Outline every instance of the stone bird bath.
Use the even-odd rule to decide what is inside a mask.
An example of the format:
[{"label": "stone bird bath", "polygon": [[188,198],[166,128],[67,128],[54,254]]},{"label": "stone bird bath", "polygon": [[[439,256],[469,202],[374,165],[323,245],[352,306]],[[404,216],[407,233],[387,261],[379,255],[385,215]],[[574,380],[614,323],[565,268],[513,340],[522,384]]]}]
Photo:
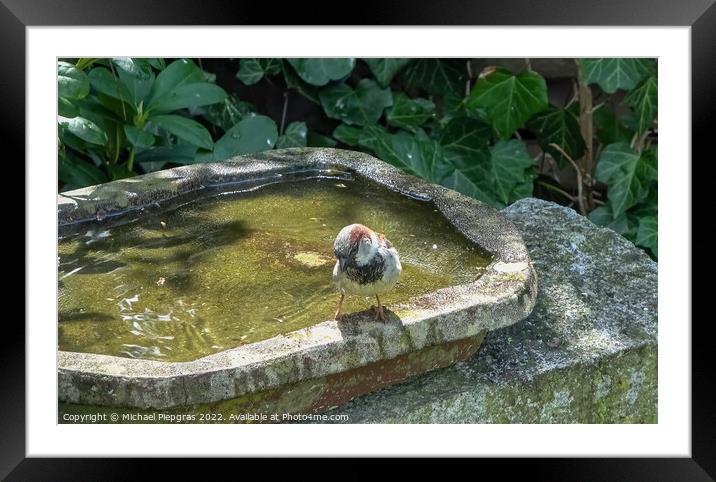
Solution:
[{"label": "stone bird bath", "polygon": [[[120,421],[143,421],[136,417],[152,413],[186,414],[213,413],[212,418],[185,418],[195,422],[232,422],[238,413],[303,414],[325,411],[355,397],[470,357],[477,351],[486,333],[516,323],[529,315],[535,303],[538,283],[526,248],[516,228],[495,209],[441,186],[427,183],[366,154],[345,150],[308,148],[279,150],[234,158],[228,162],[186,166],[59,194],[58,219],[60,238],[60,342],[58,380],[60,412],[120,411],[128,416]],[[406,279],[396,287],[387,323],[376,322],[368,310],[369,302],[361,299],[341,322],[330,319],[337,295],[320,299],[300,322],[275,331],[263,329],[271,323],[263,312],[257,314],[257,328],[244,332],[222,331],[223,324],[238,322],[242,315],[234,310],[230,295],[217,304],[220,323],[208,323],[199,336],[216,336],[195,353],[182,347],[192,346],[191,337],[180,330],[196,330],[191,319],[180,322],[170,314],[153,317],[151,326],[160,331],[171,326],[170,336],[155,335],[164,345],[150,349],[116,341],[132,335],[143,341],[150,335],[146,324],[153,312],[134,313],[128,310],[137,299],[127,297],[117,303],[117,313],[99,313],[84,306],[77,293],[87,292],[113,306],[117,301],[112,293],[102,291],[105,279],[120,273],[129,255],[117,258],[117,245],[107,240],[93,255],[99,256],[107,269],[85,274],[87,281],[73,291],[66,288],[87,265],[62,268],[65,239],[112,239],[113,230],[161,217],[169,210],[179,211],[229,192],[260,193],[267,189],[292,192],[328,180],[331,189],[359,186],[357,194],[384,191],[394,214],[384,218],[388,230],[397,216],[410,203],[429,214],[419,216],[428,227],[442,223],[449,227],[453,258],[430,286],[428,271],[420,271],[421,254],[411,255],[411,249],[436,249],[438,244],[422,247],[420,240],[406,241],[402,247],[391,233],[402,229],[398,223],[387,233],[407,260]],[[266,269],[296,260],[308,264],[306,284],[312,273],[330,283],[333,226],[316,226],[317,252],[283,253]],[[231,265],[235,252],[211,245],[207,261]],[[156,286],[142,287],[150,298],[175,280],[157,275]],[[251,295],[257,310],[272,308],[259,292]],[[228,277],[224,283],[241,294],[241,283]],[[326,295],[331,288],[320,286],[310,296]],[[230,216],[242,216],[241,198]],[[154,240],[162,240],[164,224],[163,220]],[[252,276],[262,276],[264,270],[251,267]],[[211,290],[211,271],[202,280]],[[161,258],[156,271],[172,260]],[[470,255],[485,262],[466,262]],[[245,229],[242,235],[261,231]],[[70,315],[63,306],[74,306]],[[255,310],[245,310],[248,318]]]}]

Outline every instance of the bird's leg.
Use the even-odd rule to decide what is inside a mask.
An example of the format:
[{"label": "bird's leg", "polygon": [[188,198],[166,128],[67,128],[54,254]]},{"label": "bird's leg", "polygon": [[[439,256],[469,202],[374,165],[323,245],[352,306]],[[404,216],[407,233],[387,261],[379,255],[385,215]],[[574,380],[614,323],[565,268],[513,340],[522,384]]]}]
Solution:
[{"label": "bird's leg", "polygon": [[383,306],[382,306],[379,298],[377,294],[376,296],[377,302],[378,302],[377,313],[377,318],[381,320],[381,321],[385,321],[385,317],[383,309]]},{"label": "bird's leg", "polygon": [[341,289],[340,296],[340,297],[337,309],[335,314],[334,319],[339,320],[340,320],[341,316],[341,309],[343,301],[345,296],[345,292]]}]

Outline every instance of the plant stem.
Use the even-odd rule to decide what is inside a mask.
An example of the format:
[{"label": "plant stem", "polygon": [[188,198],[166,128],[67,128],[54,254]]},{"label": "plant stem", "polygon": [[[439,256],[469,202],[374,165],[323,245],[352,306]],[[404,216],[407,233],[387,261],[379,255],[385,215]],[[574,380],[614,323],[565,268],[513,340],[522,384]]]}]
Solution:
[{"label": "plant stem", "polygon": [[574,196],[573,196],[567,192],[560,188],[551,184],[541,181],[537,181],[537,185],[538,184],[549,190],[553,191],[563,196],[569,200],[573,203],[576,201]]},{"label": "plant stem", "polygon": [[[585,215],[592,210],[593,206],[592,185],[591,178],[594,167],[594,155],[593,111],[593,101],[591,88],[584,81],[581,68],[577,59],[575,61],[577,64],[579,94],[580,112],[579,120],[581,133],[586,147],[584,155],[579,159],[579,163],[577,167],[580,179],[579,191],[584,193],[579,196],[582,203],[580,207]],[[571,162],[576,165],[575,161],[570,159]]]},{"label": "plant stem", "polygon": [[133,171],[133,166],[135,154],[135,146],[132,146],[127,163],[127,167],[130,172]]},{"label": "plant stem", "polygon": [[284,134],[285,123],[287,111],[288,101],[288,90],[287,90],[283,92],[284,101],[280,126],[280,135]]},{"label": "plant stem", "polygon": [[554,143],[550,143],[549,145],[559,151],[562,155],[575,169],[577,177],[577,186],[578,190],[577,197],[580,213],[584,215],[588,214],[587,205],[584,194],[584,178],[582,169],[560,146]]}]

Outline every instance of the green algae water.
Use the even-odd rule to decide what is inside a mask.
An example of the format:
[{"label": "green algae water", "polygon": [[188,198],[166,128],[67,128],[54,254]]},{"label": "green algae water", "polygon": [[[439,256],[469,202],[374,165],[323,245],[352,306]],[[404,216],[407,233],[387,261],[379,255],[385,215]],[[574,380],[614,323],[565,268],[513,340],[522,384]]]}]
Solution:
[{"label": "green algae water", "polygon": [[[339,296],[330,281],[334,264],[332,241],[343,226],[360,222],[387,236],[400,253],[404,273],[394,289],[380,298],[387,307],[443,287],[475,281],[491,259],[454,229],[430,202],[412,199],[365,181],[324,178],[270,184],[248,192],[226,193],[196,200],[164,212],[154,213],[118,227],[94,228],[59,241],[59,350],[168,361],[186,361],[295,330],[332,318]],[[346,314],[370,309],[375,299],[347,296],[343,308]]]}]

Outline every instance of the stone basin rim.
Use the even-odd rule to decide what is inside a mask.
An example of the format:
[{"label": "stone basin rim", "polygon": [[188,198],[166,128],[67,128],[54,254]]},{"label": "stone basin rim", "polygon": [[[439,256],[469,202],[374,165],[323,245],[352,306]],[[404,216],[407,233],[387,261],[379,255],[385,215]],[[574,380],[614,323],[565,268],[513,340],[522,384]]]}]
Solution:
[{"label": "stone basin rim", "polygon": [[[441,213],[469,240],[492,254],[494,258],[481,277],[472,283],[442,288],[391,308],[400,318],[384,324],[356,315],[343,322],[327,320],[306,328],[188,361],[174,362],[137,359],[88,353],[58,351],[58,374],[59,400],[67,402],[130,406],[144,408],[168,408],[179,405],[216,402],[311,378],[329,375],[397,356],[430,346],[470,337],[510,325],[526,317],[534,307],[537,291],[536,275],[522,238],[513,224],[492,207],[439,185],[429,184],[365,153],[335,149],[295,148],[236,157],[224,162],[185,166],[58,194],[58,221],[60,225],[83,224],[84,220],[137,210],[215,186],[274,176],[279,179],[302,170],[343,169],[405,195],[430,199]],[[87,394],[80,388],[89,385],[106,388]]]}]

